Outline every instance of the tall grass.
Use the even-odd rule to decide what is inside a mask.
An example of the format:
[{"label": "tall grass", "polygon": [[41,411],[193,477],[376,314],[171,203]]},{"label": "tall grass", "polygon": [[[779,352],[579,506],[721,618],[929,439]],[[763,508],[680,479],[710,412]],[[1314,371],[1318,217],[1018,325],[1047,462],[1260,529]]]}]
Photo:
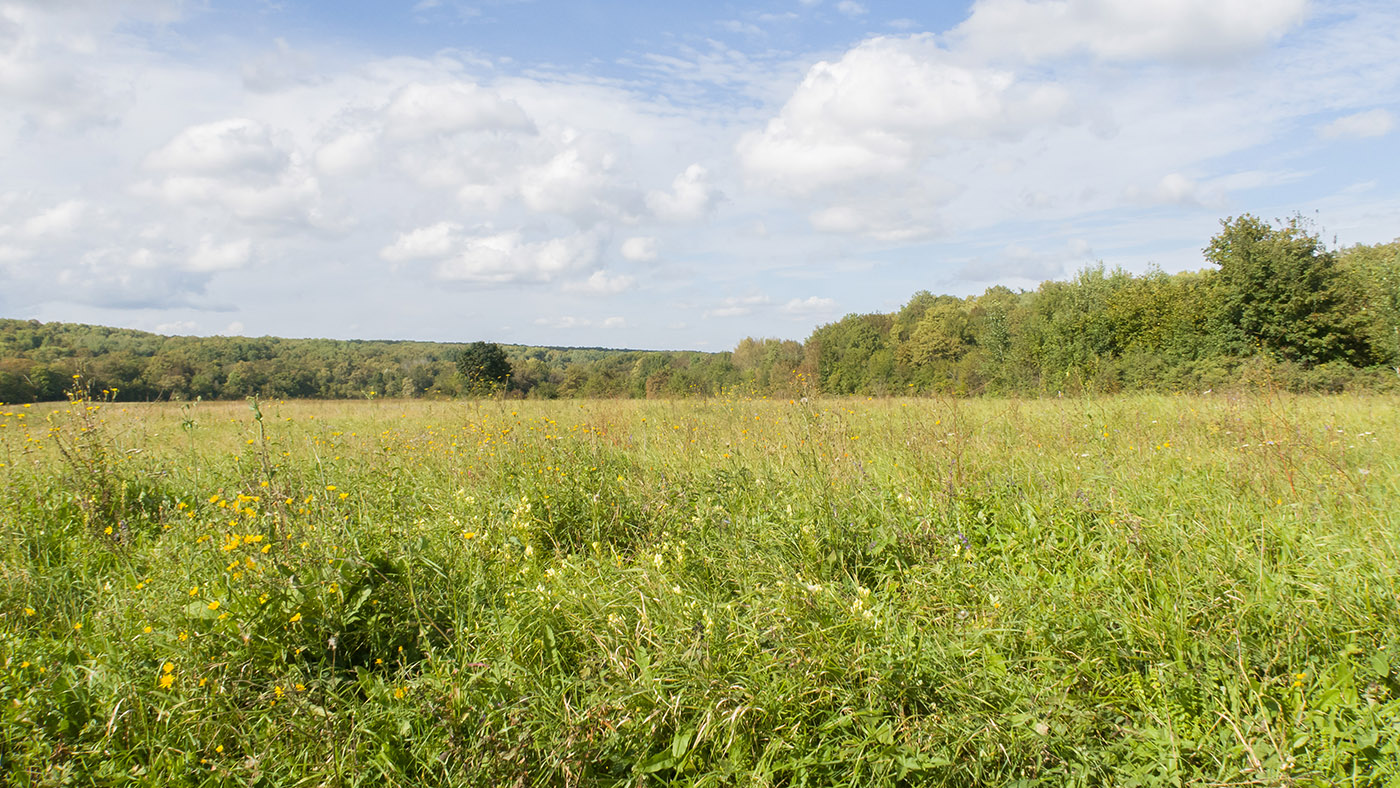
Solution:
[{"label": "tall grass", "polygon": [[1261,395],[986,401],[888,400],[268,403],[126,406],[80,398],[64,407],[0,407],[0,767],[13,785],[1374,785],[1400,785],[1400,580],[1400,411],[1393,397],[1302,398]]}]

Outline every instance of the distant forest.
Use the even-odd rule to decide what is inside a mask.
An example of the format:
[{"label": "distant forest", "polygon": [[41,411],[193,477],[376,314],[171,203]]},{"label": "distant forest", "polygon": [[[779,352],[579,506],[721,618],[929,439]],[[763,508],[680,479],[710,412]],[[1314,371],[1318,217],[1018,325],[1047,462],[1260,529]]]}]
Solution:
[{"label": "distant forest", "polygon": [[[835,394],[1069,394],[1085,392],[1206,390],[1242,383],[1266,383],[1297,391],[1400,388],[1400,242],[1331,250],[1299,217],[1272,224],[1249,215],[1226,220],[1204,251],[1209,268],[1173,275],[1154,270],[1142,275],[1092,265],[1068,281],[1047,281],[1031,292],[997,286],[967,299],[919,292],[893,314],[853,314],[819,327],[804,341],[745,338],[732,352],[704,353],[501,345],[511,366],[503,396],[540,398]],[[0,319],[0,403],[61,400],[76,374],[93,388],[114,390],[126,401],[264,398],[456,397],[470,393],[456,364],[468,343],[450,343],[225,337],[170,337],[139,331],[75,324]]]}]

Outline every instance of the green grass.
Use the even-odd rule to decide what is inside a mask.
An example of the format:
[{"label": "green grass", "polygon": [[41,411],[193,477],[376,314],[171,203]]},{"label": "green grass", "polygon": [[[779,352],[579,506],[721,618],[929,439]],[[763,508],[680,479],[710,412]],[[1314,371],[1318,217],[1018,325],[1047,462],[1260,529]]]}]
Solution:
[{"label": "green grass", "polygon": [[1014,401],[863,400],[646,402],[318,403],[33,406],[0,406],[0,769],[13,785],[1400,785],[1400,410],[1394,397],[1301,398],[1254,395]]}]

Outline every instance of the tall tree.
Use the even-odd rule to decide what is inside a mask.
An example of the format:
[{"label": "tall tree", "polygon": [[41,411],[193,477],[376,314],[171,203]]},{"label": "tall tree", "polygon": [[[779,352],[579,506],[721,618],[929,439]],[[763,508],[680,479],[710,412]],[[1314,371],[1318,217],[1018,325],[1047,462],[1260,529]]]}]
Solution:
[{"label": "tall tree", "polygon": [[1222,229],[1204,250],[1207,259],[1219,267],[1221,304],[1227,322],[1235,327],[1245,342],[1287,360],[1310,364],[1338,360],[1360,365],[1372,363],[1370,343],[1365,340],[1356,303],[1338,272],[1336,254],[1328,250],[1298,215],[1278,228],[1249,214],[1222,221]]},{"label": "tall tree", "polygon": [[456,361],[459,373],[463,379],[463,390],[467,393],[478,396],[491,394],[504,389],[510,380],[512,369],[503,349],[496,343],[478,341],[470,344],[460,352]]}]

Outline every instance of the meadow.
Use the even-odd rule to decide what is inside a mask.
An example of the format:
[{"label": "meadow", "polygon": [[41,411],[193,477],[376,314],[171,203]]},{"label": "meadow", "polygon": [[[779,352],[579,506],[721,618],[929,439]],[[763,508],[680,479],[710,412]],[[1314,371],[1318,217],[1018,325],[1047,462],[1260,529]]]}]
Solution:
[{"label": "meadow", "polygon": [[0,767],[9,785],[794,786],[861,785],[1400,785],[1400,401],[1391,396],[1304,397],[1254,393],[1019,400],[781,398],[672,401],[409,401],[120,404],[98,392],[65,404],[0,406]]}]

